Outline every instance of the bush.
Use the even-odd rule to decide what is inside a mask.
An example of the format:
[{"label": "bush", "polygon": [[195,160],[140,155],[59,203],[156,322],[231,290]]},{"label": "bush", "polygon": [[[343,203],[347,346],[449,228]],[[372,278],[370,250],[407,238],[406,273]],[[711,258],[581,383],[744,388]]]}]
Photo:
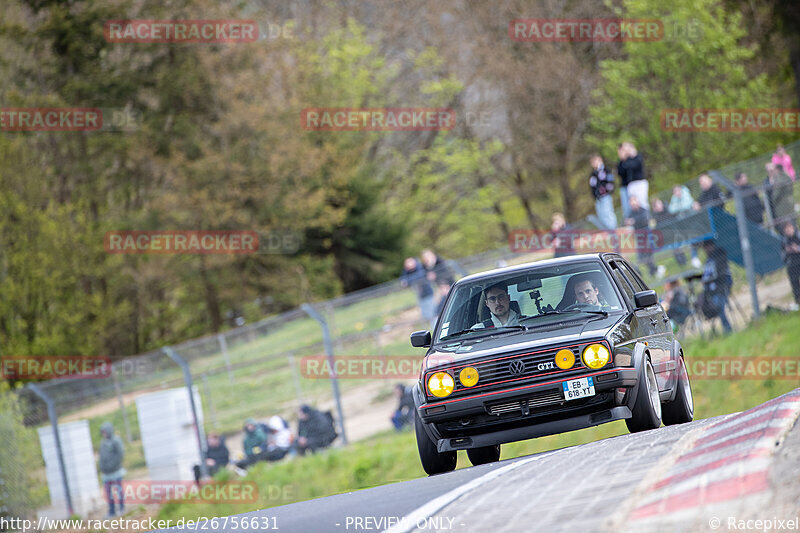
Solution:
[{"label": "bush", "polygon": [[37,438],[34,429],[25,427],[18,397],[11,389],[8,383],[4,381],[0,383],[0,514],[12,517],[29,517],[35,513],[36,508],[46,503],[47,499],[46,488],[34,488],[47,486],[43,483],[36,483],[35,472],[43,467]]}]

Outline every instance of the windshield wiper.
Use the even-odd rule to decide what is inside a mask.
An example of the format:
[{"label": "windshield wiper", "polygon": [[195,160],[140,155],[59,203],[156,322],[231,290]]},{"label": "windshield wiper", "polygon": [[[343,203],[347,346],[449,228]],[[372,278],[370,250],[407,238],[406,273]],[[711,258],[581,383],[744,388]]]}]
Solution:
[{"label": "windshield wiper", "polygon": [[603,310],[595,310],[579,309],[575,309],[561,310],[557,310],[547,311],[541,314],[524,318],[520,320],[522,321],[529,320],[542,317],[548,316],[563,315],[577,313],[585,313],[599,315],[606,317],[608,316],[608,312]]},{"label": "windshield wiper", "polygon": [[517,330],[525,330],[529,329],[528,327],[520,324],[518,325],[509,325],[491,328],[481,328],[490,331],[494,331],[506,329]]},{"label": "windshield wiper", "polygon": [[472,329],[473,328],[466,329],[446,336],[439,339],[439,342],[448,340],[459,336],[468,333],[482,332],[485,333],[494,334],[501,330],[525,330],[529,329],[527,326],[519,324],[521,325],[512,325],[496,327]]}]

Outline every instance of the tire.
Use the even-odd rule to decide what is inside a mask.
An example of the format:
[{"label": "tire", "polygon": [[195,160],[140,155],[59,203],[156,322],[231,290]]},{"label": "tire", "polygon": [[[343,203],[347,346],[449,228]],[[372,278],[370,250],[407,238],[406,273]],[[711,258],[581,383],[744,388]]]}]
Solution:
[{"label": "tire", "polygon": [[662,418],[665,425],[671,425],[691,422],[693,419],[693,397],[688,374],[683,357],[679,357],[679,365],[678,380],[676,384],[677,389],[674,400],[662,406]]},{"label": "tire", "polygon": [[661,424],[661,405],[656,377],[649,356],[645,361],[644,376],[638,385],[639,389],[635,403],[633,408],[632,417],[626,420],[626,425],[631,433],[659,428]]},{"label": "tire", "polygon": [[472,465],[475,466],[486,464],[498,461],[500,457],[500,445],[498,445],[475,448],[466,450],[468,457]]},{"label": "tire", "polygon": [[435,443],[430,439],[425,431],[421,418],[418,414],[414,419],[416,437],[419,455],[422,466],[425,472],[430,476],[442,473],[453,471],[456,467],[457,459],[457,455],[455,451],[439,453]]}]

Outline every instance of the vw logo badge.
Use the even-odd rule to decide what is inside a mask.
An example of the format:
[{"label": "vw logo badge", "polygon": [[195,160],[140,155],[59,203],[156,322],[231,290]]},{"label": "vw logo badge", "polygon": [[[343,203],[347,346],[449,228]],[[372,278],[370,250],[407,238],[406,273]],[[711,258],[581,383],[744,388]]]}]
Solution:
[{"label": "vw logo badge", "polygon": [[513,360],[509,365],[509,371],[514,375],[519,375],[525,372],[525,363],[519,360]]}]

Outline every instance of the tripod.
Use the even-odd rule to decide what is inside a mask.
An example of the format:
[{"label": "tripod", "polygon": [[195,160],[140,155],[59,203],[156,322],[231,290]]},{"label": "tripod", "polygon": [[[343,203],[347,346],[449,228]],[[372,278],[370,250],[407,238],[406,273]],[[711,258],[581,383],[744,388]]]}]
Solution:
[{"label": "tripod", "polygon": [[744,311],[741,306],[734,297],[733,294],[730,294],[726,305],[726,309],[728,312],[728,317],[733,327],[734,322],[738,325],[747,325],[747,318]]},{"label": "tripod", "polygon": [[[670,290],[682,292],[686,297],[686,314],[680,322],[674,322],[677,330],[676,333],[677,338],[681,340],[688,336],[695,335],[704,337],[703,320],[697,309],[697,301],[699,293],[703,290],[700,281],[703,274],[696,271],[690,270],[668,278],[665,283],[671,284],[682,281],[686,282],[685,289],[679,285]],[[672,302],[676,302],[676,296],[679,292],[674,292],[672,298]],[[675,314],[670,315],[668,310],[668,315],[674,319]]]}]

